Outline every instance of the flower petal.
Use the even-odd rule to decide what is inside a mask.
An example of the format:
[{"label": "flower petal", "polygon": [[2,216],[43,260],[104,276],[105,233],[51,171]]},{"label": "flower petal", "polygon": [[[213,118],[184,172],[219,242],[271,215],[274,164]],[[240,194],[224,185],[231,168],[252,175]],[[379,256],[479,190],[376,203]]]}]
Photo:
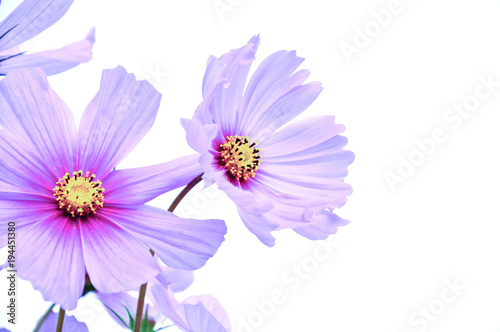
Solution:
[{"label": "flower petal", "polygon": [[33,178],[48,178],[53,185],[69,170],[75,170],[77,161],[75,152],[76,142],[76,126],[71,112],[65,104],[49,86],[46,75],[41,69],[22,69],[10,73],[0,83],[0,126],[2,126],[3,140],[1,144],[4,149],[19,147],[22,154],[26,154],[25,161],[21,161],[21,158],[15,157],[19,162],[15,167],[30,168],[41,172],[44,177],[38,176]]},{"label": "flower petal", "polygon": [[253,139],[256,138],[265,137],[265,133],[273,132],[297,116],[309,107],[318,96],[322,89],[321,84],[317,82],[312,82],[307,84],[294,87],[278,99],[264,111],[262,111],[260,116],[252,117],[245,125],[244,133]]},{"label": "flower petal", "polygon": [[42,198],[36,195],[21,193],[0,193],[5,195],[0,195],[0,225],[2,225],[0,229],[0,248],[1,248],[7,245],[7,236],[9,223],[14,222],[16,228],[27,227],[39,222],[44,219],[52,216],[58,213],[56,204],[51,204],[43,196]]},{"label": "flower petal", "polygon": [[116,170],[110,173],[102,180],[105,190],[105,200],[106,204],[122,205],[132,205],[143,204],[164,193],[187,184],[203,172],[198,161],[198,155],[191,155],[168,162],[152,166],[121,170]]},{"label": "flower petal", "polygon": [[0,63],[0,75],[4,75],[9,72],[21,68],[30,68],[39,67],[43,69],[47,75],[53,75],[67,70],[92,59],[92,48],[95,41],[95,32],[93,28],[88,34],[85,39],[65,46],[59,49],[29,54],[24,54],[7,59]]},{"label": "flower petal", "polygon": [[[255,59],[255,54],[260,40],[258,36],[255,36],[244,46],[238,49],[234,49],[220,57],[218,60],[213,60],[212,62],[221,61],[225,66],[213,65],[221,70],[215,77],[216,79],[209,85],[207,76],[213,75],[211,71],[211,64],[210,62],[204,80],[204,86],[211,85],[214,89],[211,94],[209,111],[212,115],[214,120],[219,126],[223,136],[232,135],[234,128],[239,122],[241,105],[240,105],[247,77],[251,64]],[[227,80],[227,84],[217,84],[220,78]],[[205,91],[204,99],[208,97]]]},{"label": "flower petal", "polygon": [[5,50],[18,45],[31,38],[37,35],[58,21],[67,11],[74,0],[24,0],[5,20],[0,23],[0,50]]},{"label": "flower petal", "polygon": [[78,133],[80,169],[94,173],[101,179],[123,159],[137,144],[149,130],[152,126],[158,110],[161,96],[152,85],[145,81],[136,81],[135,76],[127,73],[123,67],[118,67],[112,70],[105,70],[102,76],[100,89],[83,114]]},{"label": "flower petal", "polygon": [[259,214],[251,213],[242,209],[238,207],[238,212],[243,222],[248,229],[250,231],[264,244],[270,247],[274,246],[275,242],[275,238],[269,233],[277,229],[278,224],[271,221],[266,218],[263,214]]},{"label": "flower petal", "polygon": [[153,257],[146,246],[127,231],[118,226],[115,222],[114,218],[108,218],[102,213],[103,207],[99,212],[98,217],[88,217],[80,222],[82,232],[82,240],[85,263],[90,280],[96,289],[103,293],[113,293],[131,290],[138,288],[142,284],[154,278],[160,271],[160,270]]},{"label": "flower petal", "polygon": [[289,198],[294,198],[300,200],[306,200],[308,204],[325,199],[329,200],[328,208],[336,208],[342,206],[352,191],[350,186],[342,181],[347,172],[347,167],[352,163],[354,156],[352,152],[343,149],[348,140],[344,137],[337,134],[344,130],[343,126],[335,124],[333,116],[323,116],[312,118],[286,127],[271,136],[260,144],[262,160],[258,174],[254,179],[256,183],[269,188],[277,194],[287,194]]},{"label": "flower petal", "polygon": [[194,279],[193,271],[184,270],[178,269],[173,269],[167,266],[162,266],[162,272],[161,274],[164,278],[164,280],[168,281],[168,287],[174,292],[179,292],[183,291],[189,287],[193,283]]},{"label": "flower petal", "polygon": [[147,296],[158,310],[159,310],[167,317],[171,320],[178,326],[185,330],[189,331],[189,326],[184,314],[178,310],[179,303],[175,297],[170,289],[162,284],[156,280],[154,280],[149,283],[149,287],[147,289]]},{"label": "flower petal", "polygon": [[[66,315],[64,319],[64,323],[63,325],[62,332],[89,332],[88,328],[86,324],[77,320],[74,316],[70,316]],[[52,311],[51,311],[45,319],[43,323],[37,331],[42,332],[53,332],[56,330],[58,318],[58,314]]]},{"label": "flower petal", "polygon": [[213,332],[227,332],[228,330],[206,309],[202,303],[199,303],[195,305],[186,304],[180,305],[184,310],[186,315],[186,319],[188,322],[190,327],[190,331],[195,332],[204,332],[208,331]]},{"label": "flower petal", "polygon": [[265,111],[277,100],[293,88],[302,84],[309,75],[309,71],[305,70],[297,72],[296,74],[292,75],[297,68],[305,59],[297,57],[295,51],[288,52],[283,50],[274,53],[264,59],[252,76],[245,90],[244,100],[242,105],[243,109],[242,111],[243,117],[240,124],[241,132],[246,135],[246,124],[254,118],[260,118]]},{"label": "flower petal", "polygon": [[306,226],[297,227],[293,228],[295,232],[309,239],[314,240],[323,240],[327,238],[330,234],[335,234],[339,226],[346,226],[349,222],[326,210],[325,210],[320,213],[313,216]]},{"label": "flower petal", "polygon": [[127,209],[101,208],[100,213],[108,217],[126,229],[132,232],[147,244],[158,256],[163,262],[172,268],[190,270],[197,269],[203,266],[208,259],[213,256],[224,239],[226,227],[222,220],[206,220],[182,219],[169,212],[153,207],[142,205]]},{"label": "flower petal", "polygon": [[67,310],[72,310],[76,308],[77,302],[83,291],[85,280],[85,268],[80,237],[80,228],[79,223],[61,215],[57,210],[55,214],[45,218],[31,227],[15,227],[18,234],[16,257],[17,270],[19,277],[31,281],[35,289],[40,290],[46,301],[57,303]]},{"label": "flower petal", "polygon": [[210,295],[199,295],[190,297],[184,300],[181,305],[185,312],[186,318],[194,332],[214,331],[215,332],[231,332],[231,326],[229,318],[225,310],[216,298]]}]

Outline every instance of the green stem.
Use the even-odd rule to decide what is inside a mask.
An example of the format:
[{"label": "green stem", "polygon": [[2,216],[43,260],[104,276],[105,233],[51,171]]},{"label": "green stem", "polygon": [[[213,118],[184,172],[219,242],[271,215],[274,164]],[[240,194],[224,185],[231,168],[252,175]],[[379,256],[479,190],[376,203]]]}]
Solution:
[{"label": "green stem", "polygon": [[38,332],[41,326],[52,310],[54,308],[55,304],[52,304],[45,313],[40,319],[37,324],[33,332]]},{"label": "green stem", "polygon": [[58,318],[56,330],[56,332],[62,332],[63,325],[65,314],[65,310],[61,308],[60,307]]},{"label": "green stem", "polygon": [[[142,321],[142,316],[145,299],[145,297],[147,286],[147,282],[146,284],[141,285],[139,295],[136,316],[134,328],[134,332],[140,332],[141,325]],[[172,203],[168,209],[169,212],[173,212],[178,205],[191,189],[193,189],[202,179],[203,173],[202,173],[190,182],[181,192],[175,199]],[[154,255],[154,251],[151,250],[152,255]]]}]

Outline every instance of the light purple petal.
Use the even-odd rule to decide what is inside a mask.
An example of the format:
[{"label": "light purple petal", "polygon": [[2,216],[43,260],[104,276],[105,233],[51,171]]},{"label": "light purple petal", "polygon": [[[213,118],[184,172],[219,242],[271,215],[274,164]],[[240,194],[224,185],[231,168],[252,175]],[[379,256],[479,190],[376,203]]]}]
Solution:
[{"label": "light purple petal", "polygon": [[286,123],[290,121],[308,108],[317,97],[322,90],[321,84],[316,82],[312,82],[307,84],[295,87],[278,99],[257,117],[250,118],[242,131],[251,138],[256,138],[265,137],[266,133],[275,131]]},{"label": "light purple petal", "polygon": [[213,256],[224,239],[226,227],[222,220],[200,220],[180,218],[169,212],[153,207],[143,205],[129,208],[114,209],[105,207],[100,210],[100,214],[108,217],[143,240],[158,256],[164,263],[173,268],[191,270],[201,268],[209,258]]},{"label": "light purple petal", "polygon": [[352,163],[354,156],[352,152],[343,149],[348,140],[344,137],[337,134],[344,130],[343,126],[335,124],[333,116],[323,116],[308,119],[286,127],[272,135],[260,145],[262,161],[257,175],[254,179],[255,183],[269,188],[277,194],[285,194],[289,197],[304,201],[310,204],[318,203],[326,199],[328,203],[324,207],[335,208],[342,206],[352,191],[350,186],[342,181],[347,172],[347,167]]},{"label": "light purple petal", "polygon": [[216,136],[218,129],[217,125],[213,124],[204,125],[196,119],[191,120],[185,119],[181,119],[181,123],[186,131],[187,141],[191,148],[198,152],[202,154],[211,149],[212,145],[212,141]]},{"label": "light purple petal", "polygon": [[176,299],[171,290],[156,280],[154,280],[149,283],[149,287],[147,289],[147,296],[158,310],[159,310],[167,317],[176,325],[189,332],[189,326],[186,320],[184,313],[178,310],[179,303]]},{"label": "light purple petal", "polygon": [[277,229],[278,224],[267,219],[264,215],[260,214],[251,213],[240,208],[238,208],[238,212],[243,222],[250,232],[251,232],[264,244],[270,247],[274,246],[275,242],[275,238],[269,233]]},{"label": "light purple petal", "polygon": [[76,308],[77,302],[82,293],[85,280],[85,268],[80,237],[80,225],[69,218],[57,214],[46,218],[29,228],[16,228],[18,235],[16,258],[17,270],[19,277],[31,281],[35,289],[40,290],[46,301],[57,303],[67,310],[72,310]]},{"label": "light purple petal", "polygon": [[71,0],[25,0],[5,19],[0,24],[0,39],[0,50],[5,50],[18,45],[28,40],[37,35],[56,22],[67,12],[73,1]]},{"label": "light purple petal", "polygon": [[204,332],[208,331],[215,332],[227,332],[227,330],[224,326],[220,324],[210,312],[206,310],[206,309],[201,302],[196,305],[181,305],[186,313],[186,319],[188,322],[190,327],[189,331],[196,332]]},{"label": "light purple petal", "polygon": [[115,224],[115,220],[111,218],[107,218],[101,207],[98,217],[88,217],[80,222],[82,231],[82,240],[85,263],[90,280],[96,289],[103,293],[113,293],[137,289],[144,283],[152,279],[161,271],[150,252],[148,247],[142,243],[127,231]]},{"label": "light purple petal", "polygon": [[121,170],[116,170],[108,174],[105,178],[101,179],[105,190],[105,204],[124,205],[132,205],[143,204],[164,193],[187,184],[203,172],[199,163],[197,155],[191,155],[168,162],[152,166]]},{"label": "light purple petal", "polygon": [[[89,332],[88,328],[85,323],[78,321],[74,316],[70,316],[66,315],[64,319],[63,327],[61,332]],[[53,332],[56,330],[58,317],[58,313],[51,311],[43,323],[40,327],[38,331],[41,332]]]},{"label": "light purple petal", "polygon": [[219,189],[223,190],[228,197],[232,199],[237,205],[241,209],[254,214],[259,214],[270,211],[273,207],[273,203],[266,199],[260,199],[254,194],[247,190],[241,189],[237,187],[228,181],[225,177],[224,172],[221,171],[214,173],[214,177],[218,185]]},{"label": "light purple petal", "polygon": [[44,219],[58,214],[57,207],[55,203],[51,204],[47,201],[45,197],[39,198],[41,196],[21,193],[0,193],[0,226],[0,248],[1,248],[7,245],[8,223],[15,221],[15,228],[28,227]]},{"label": "light purple petal", "polygon": [[123,67],[117,67],[116,69],[103,71],[100,89],[83,114],[78,133],[80,169],[96,174],[100,180],[123,159],[133,149],[149,130],[152,126],[158,110],[161,96],[152,85],[145,81],[136,81],[135,76],[127,73]]},{"label": "light purple petal", "polygon": [[[184,300],[181,305],[185,311],[187,320],[193,329],[193,332],[215,331],[227,332],[231,332],[231,326],[229,318],[225,310],[216,298],[210,295],[199,295],[190,297]],[[200,329],[199,327],[205,327],[212,326],[212,328]],[[198,329],[194,329],[195,323],[198,323]],[[205,324],[201,323],[205,321]]]},{"label": "light purple petal", "polygon": [[39,67],[43,69],[47,75],[53,75],[67,70],[92,59],[92,48],[95,41],[95,31],[93,28],[88,34],[85,39],[65,46],[59,49],[39,52],[38,53],[24,54],[13,57],[0,63],[0,75],[5,74],[16,69],[23,68],[30,68]]},{"label": "light purple petal", "polygon": [[277,100],[293,88],[302,84],[309,75],[309,71],[305,70],[292,74],[305,59],[297,57],[295,51],[278,51],[265,58],[252,76],[246,88],[242,108],[243,117],[240,122],[240,127],[245,134],[246,124],[254,118],[260,118],[265,111]]},{"label": "light purple petal", "polygon": [[[0,154],[2,157],[0,160],[0,171],[2,177],[0,197],[7,199],[15,199],[18,193],[32,193],[41,195],[51,199],[53,193],[53,189],[57,181],[57,176],[49,169],[45,165],[41,157],[38,153],[33,151],[34,147],[25,144],[26,140],[20,140],[20,137],[16,137],[14,133],[8,133],[4,130],[0,132]],[[32,180],[37,178],[37,182]],[[23,136],[21,132],[19,136]]]},{"label": "light purple petal", "polygon": [[162,266],[162,274],[169,283],[169,288],[174,292],[180,292],[186,289],[192,284],[194,280],[194,276],[192,271],[176,269],[173,269],[167,266]]},{"label": "light purple petal", "polygon": [[327,238],[330,234],[336,234],[338,227],[347,225],[349,222],[326,210],[325,210],[320,213],[314,215],[307,224],[307,226],[293,228],[295,232],[309,239],[314,240],[323,240]]},{"label": "light purple petal", "polygon": [[3,140],[1,144],[4,149],[20,149],[20,154],[25,154],[24,161],[17,157],[12,152],[4,150],[6,154],[12,155],[12,159],[17,159],[18,163],[14,164],[22,172],[30,176],[34,173],[42,172],[37,176],[32,177],[40,182],[49,181],[51,188],[67,171],[74,171],[76,166],[76,157],[75,153],[76,141],[76,126],[71,112],[67,107],[50,87],[47,81],[46,74],[40,69],[23,69],[8,74],[0,83],[0,123]]},{"label": "light purple petal", "polygon": [[[214,65],[221,70],[215,78],[211,85],[217,86],[213,91],[211,97],[211,103],[209,106],[209,110],[214,120],[219,126],[223,136],[232,135],[234,128],[239,122],[242,97],[249,69],[252,63],[255,59],[255,55],[259,42],[259,37],[255,36],[244,46],[238,49],[234,49],[220,57],[218,61],[223,63],[225,66]],[[206,81],[210,78],[206,76],[211,75],[211,65],[210,63],[204,81],[204,86],[209,85]],[[227,84],[217,84],[219,77],[227,80]],[[207,98],[206,92],[203,98]]]}]

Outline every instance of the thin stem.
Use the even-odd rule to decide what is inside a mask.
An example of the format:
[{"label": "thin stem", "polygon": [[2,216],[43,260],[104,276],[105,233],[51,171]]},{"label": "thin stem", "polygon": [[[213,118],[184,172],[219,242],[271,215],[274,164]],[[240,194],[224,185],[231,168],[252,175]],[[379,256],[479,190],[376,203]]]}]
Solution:
[{"label": "thin stem", "polygon": [[139,295],[136,314],[136,318],[134,328],[134,332],[140,332],[142,320],[144,303],[145,301],[145,295],[147,286],[147,282],[146,284],[141,285]]},{"label": "thin stem", "polygon": [[60,307],[58,318],[56,330],[56,332],[62,332],[63,325],[65,314],[65,310],[61,308]]},{"label": "thin stem", "polygon": [[[142,317],[146,291],[147,287],[147,282],[146,284],[141,285],[139,295],[137,308],[136,317],[134,328],[134,332],[140,332],[141,325],[142,321]],[[203,173],[202,173],[190,182],[181,192],[175,199],[172,203],[168,209],[169,212],[173,212],[178,205],[191,189],[193,189],[202,179]],[[153,256],[155,251],[150,250]]]},{"label": "thin stem", "polygon": [[52,304],[45,313],[40,319],[37,324],[33,332],[38,332],[41,326],[52,310],[54,308],[55,304]]},{"label": "thin stem", "polygon": [[186,194],[198,184],[202,179],[203,173],[197,177],[190,182],[181,192],[175,199],[170,206],[168,210],[169,212],[173,212],[182,199],[186,196]]}]

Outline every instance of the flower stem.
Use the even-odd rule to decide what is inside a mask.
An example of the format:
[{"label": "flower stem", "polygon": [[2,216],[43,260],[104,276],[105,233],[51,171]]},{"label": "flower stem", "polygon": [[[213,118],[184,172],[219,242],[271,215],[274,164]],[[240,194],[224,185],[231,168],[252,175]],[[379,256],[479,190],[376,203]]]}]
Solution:
[{"label": "flower stem", "polygon": [[169,212],[173,212],[182,199],[186,196],[188,192],[196,186],[202,179],[203,173],[197,177],[190,182],[175,199],[172,203],[168,209]]},{"label": "flower stem", "polygon": [[[147,287],[147,282],[140,287],[137,309],[135,323],[134,328],[134,332],[140,332],[144,304],[146,291]],[[202,179],[203,173],[202,173],[190,182],[181,192],[175,199],[172,203],[168,209],[169,212],[173,212],[178,205],[191,189],[193,189]],[[154,251],[151,250],[151,252],[154,256]]]},{"label": "flower stem", "polygon": [[56,332],[62,332],[63,325],[65,314],[65,310],[61,308],[60,307],[58,318],[56,330]]},{"label": "flower stem", "polygon": [[37,324],[33,332],[38,332],[41,326],[52,310],[54,308],[55,304],[52,304],[45,313],[40,319]]}]

